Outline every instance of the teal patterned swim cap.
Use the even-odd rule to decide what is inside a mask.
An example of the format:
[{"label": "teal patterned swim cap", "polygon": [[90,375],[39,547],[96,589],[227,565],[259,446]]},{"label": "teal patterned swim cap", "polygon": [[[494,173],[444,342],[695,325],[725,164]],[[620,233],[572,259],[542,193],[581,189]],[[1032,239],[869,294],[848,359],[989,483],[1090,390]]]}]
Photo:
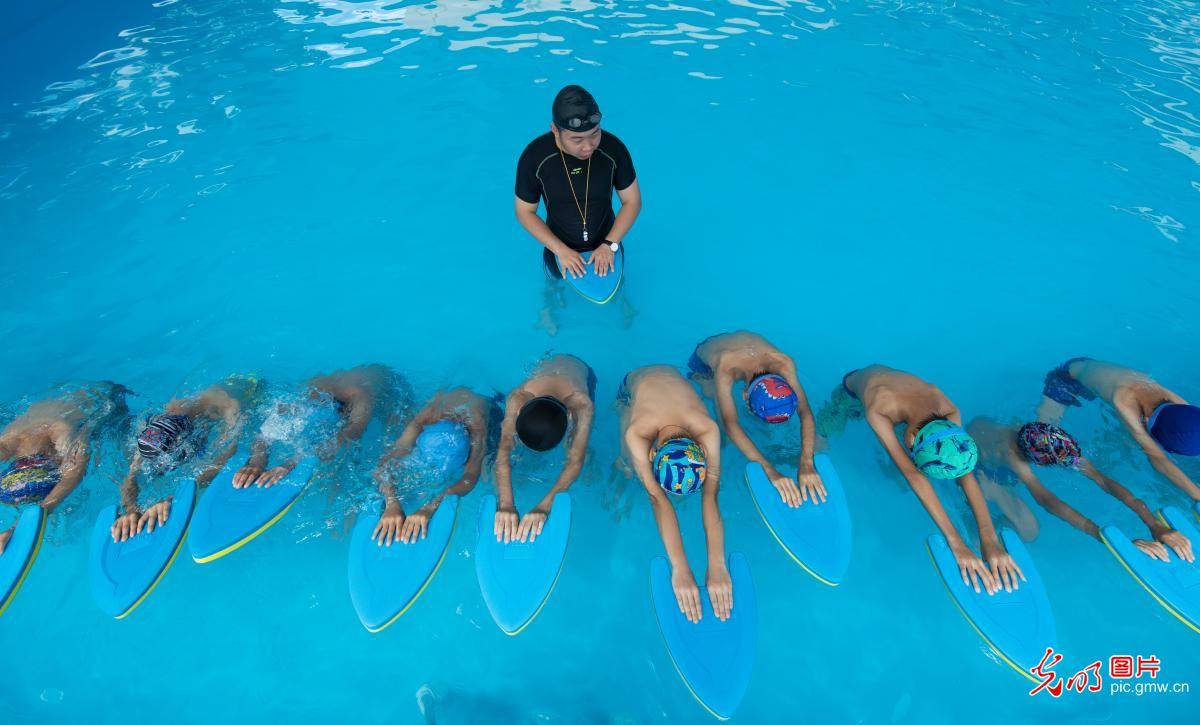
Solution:
[{"label": "teal patterned swim cap", "polygon": [[945,479],[955,479],[973,471],[978,461],[978,450],[975,442],[963,428],[945,419],[937,419],[928,423],[921,428],[914,439],[911,453],[913,461],[924,474],[932,478]]}]

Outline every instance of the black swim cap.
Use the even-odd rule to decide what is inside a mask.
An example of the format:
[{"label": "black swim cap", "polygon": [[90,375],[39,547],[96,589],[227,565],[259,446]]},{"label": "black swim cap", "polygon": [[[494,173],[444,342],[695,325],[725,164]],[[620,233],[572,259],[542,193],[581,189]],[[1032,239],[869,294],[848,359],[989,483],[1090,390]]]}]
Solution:
[{"label": "black swim cap", "polygon": [[516,432],[521,442],[533,450],[541,452],[556,447],[564,436],[569,422],[566,407],[554,397],[543,396],[532,399],[522,407],[516,419]]},{"label": "black swim cap", "polygon": [[554,100],[552,111],[552,117],[555,124],[559,129],[576,132],[581,132],[590,130],[599,124],[601,117],[600,110],[593,96],[579,85],[568,85],[559,91]]}]

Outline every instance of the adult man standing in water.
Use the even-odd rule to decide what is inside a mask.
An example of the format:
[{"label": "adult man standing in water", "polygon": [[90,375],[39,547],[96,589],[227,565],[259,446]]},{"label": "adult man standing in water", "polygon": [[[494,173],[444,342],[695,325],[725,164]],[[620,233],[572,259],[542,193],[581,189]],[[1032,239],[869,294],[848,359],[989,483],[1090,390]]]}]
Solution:
[{"label": "adult man standing in water", "polygon": [[[528,143],[518,162],[515,189],[515,214],[522,227],[544,247],[543,260],[546,271],[553,279],[562,279],[558,264],[573,278],[583,277],[587,264],[594,264],[597,275],[604,276],[613,272],[614,258],[641,209],[641,197],[631,156],[623,143],[613,133],[600,131],[601,112],[593,96],[580,86],[570,85],[561,89],[553,101],[551,130]],[[621,201],[620,212],[614,215],[611,192],[615,188]],[[538,204],[544,198],[546,206],[546,220],[537,215]],[[543,320],[552,335],[556,328],[549,319]],[[585,262],[583,255],[590,252],[592,256]]]}]

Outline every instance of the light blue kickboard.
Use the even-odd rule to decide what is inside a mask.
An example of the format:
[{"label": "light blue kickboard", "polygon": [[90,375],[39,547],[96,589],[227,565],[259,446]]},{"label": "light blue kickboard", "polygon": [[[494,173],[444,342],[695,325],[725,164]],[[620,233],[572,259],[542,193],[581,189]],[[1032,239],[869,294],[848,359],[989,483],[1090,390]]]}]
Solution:
[{"label": "light blue kickboard", "polygon": [[826,500],[820,504],[809,500],[794,508],[787,506],[759,463],[749,463],[746,468],[745,477],[757,510],[773,536],[794,561],[820,582],[834,587],[842,582],[851,558],[851,523],[847,504],[839,476],[830,459],[824,455],[817,455],[813,460],[827,492]]},{"label": "light blue kickboard", "polygon": [[729,619],[722,623],[714,614],[702,577],[699,581],[702,615],[700,622],[691,623],[680,610],[671,583],[671,567],[666,558],[658,557],[652,560],[650,570],[653,604],[669,654],[677,671],[695,698],[711,714],[721,720],[730,719],[741,702],[748,687],[756,655],[757,635],[757,606],[754,586],[746,559],[741,553],[731,553],[728,563],[733,589],[733,608]]},{"label": "light blue kickboard", "polygon": [[117,516],[117,505],[110,505],[101,511],[93,528],[89,556],[89,577],[93,598],[102,611],[118,619],[124,618],[143,602],[165,574],[181,547],[192,517],[196,492],[195,480],[190,477],[178,485],[173,496],[167,521],[150,532],[140,533],[123,542],[114,542],[110,530]]},{"label": "light blue kickboard", "polygon": [[[1163,562],[1152,558],[1138,549],[1122,531],[1114,526],[1106,526],[1101,529],[1102,540],[1124,567],[1154,598],[1163,607],[1195,632],[1200,633],[1200,561],[1188,563],[1179,558],[1168,548],[1169,562]],[[1162,510],[1161,515],[1164,521],[1192,541],[1194,551],[1200,552],[1200,533],[1192,516],[1177,508],[1167,507]]]},{"label": "light blue kickboard", "polygon": [[0,558],[0,615],[4,612],[17,593],[34,562],[40,548],[45,526],[45,511],[39,506],[31,505],[20,510],[15,528]]},{"label": "light blue kickboard", "polygon": [[215,479],[200,498],[193,515],[188,541],[192,558],[198,563],[207,563],[220,558],[239,548],[262,533],[281,518],[305,490],[315,471],[318,462],[315,457],[305,458],[284,478],[270,487],[251,486],[240,489],[233,487],[233,477],[247,462],[249,455],[243,454],[232,459]]},{"label": "light blue kickboard", "polygon": [[613,270],[603,277],[596,273],[594,265],[590,264],[592,253],[583,255],[584,260],[587,264],[585,275],[580,278],[572,278],[562,267],[561,263],[557,263],[564,280],[574,288],[581,296],[597,304],[605,304],[614,297],[623,279],[623,271],[624,249],[620,248],[614,256],[613,265]]},{"label": "light blue kickboard", "polygon": [[1047,647],[1057,647],[1057,632],[1054,616],[1040,575],[1018,535],[1010,529],[1004,527],[1000,532],[1003,544],[1026,578],[1014,592],[999,591],[989,596],[984,590],[976,593],[973,587],[964,584],[954,557],[944,537],[940,534],[931,535],[927,541],[929,551],[945,585],[960,611],[989,647],[1003,661],[1026,678],[1036,682],[1030,670],[1040,662]]},{"label": "light blue kickboard", "polygon": [[562,568],[569,539],[571,523],[571,498],[566,492],[555,495],[551,511],[540,535],[532,542],[513,541],[506,544],[497,540],[494,531],[496,496],[488,495],[482,501],[477,522],[476,571],[482,594],[493,619],[504,633],[514,637],[535,619],[549,598]]},{"label": "light blue kickboard", "polygon": [[348,581],[351,600],[362,624],[369,632],[379,632],[397,620],[417,599],[435,575],[447,552],[456,521],[459,497],[451,495],[444,499],[429,523],[426,537],[414,543],[393,542],[390,546],[382,546],[371,538],[380,518],[383,503],[379,502],[361,513],[352,533],[348,561]]}]

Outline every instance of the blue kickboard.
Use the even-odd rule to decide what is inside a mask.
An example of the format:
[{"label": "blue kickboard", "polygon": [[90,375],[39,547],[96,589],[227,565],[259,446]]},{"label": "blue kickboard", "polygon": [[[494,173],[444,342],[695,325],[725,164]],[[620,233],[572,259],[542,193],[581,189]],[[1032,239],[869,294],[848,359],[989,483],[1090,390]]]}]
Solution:
[{"label": "blue kickboard", "polygon": [[315,472],[318,462],[315,456],[305,458],[284,478],[270,487],[252,486],[240,489],[233,487],[233,477],[247,462],[249,453],[232,458],[200,498],[195,508],[188,538],[189,547],[193,560],[199,563],[211,562],[228,554],[254,539],[273,525],[286,513],[304,491]]},{"label": "blue kickboard", "polygon": [[677,671],[697,701],[711,714],[721,720],[730,719],[741,702],[747,689],[756,657],[757,635],[757,604],[753,581],[744,555],[735,552],[729,555],[728,565],[733,587],[733,606],[730,618],[722,623],[714,613],[702,578],[698,581],[702,608],[701,621],[692,624],[680,610],[671,583],[671,568],[667,559],[659,556],[652,560],[650,569],[652,598],[658,621],[670,656]]},{"label": "blue kickboard", "polygon": [[[1121,530],[1114,526],[1106,526],[1101,529],[1101,537],[1107,547],[1126,569],[1154,598],[1165,609],[1194,631],[1200,634],[1200,561],[1186,563],[1168,548],[1168,563],[1156,560],[1139,550]],[[1191,516],[1173,506],[1161,510],[1163,520],[1190,540],[1194,551],[1200,551],[1200,532]]]},{"label": "blue kickboard", "polygon": [[117,516],[117,505],[111,505],[102,510],[98,516],[93,529],[89,555],[89,576],[93,598],[102,611],[118,619],[124,618],[145,600],[165,574],[182,545],[192,518],[196,495],[196,486],[193,478],[189,478],[178,485],[173,496],[167,521],[149,533],[140,533],[123,542],[114,542],[110,530]]},{"label": "blue kickboard", "polygon": [[379,632],[393,623],[415,602],[435,575],[447,552],[456,521],[459,497],[452,495],[445,498],[429,522],[426,537],[414,543],[393,542],[390,546],[381,546],[371,538],[382,513],[382,503],[378,502],[360,514],[351,536],[348,563],[348,581],[351,600],[362,624],[369,632]]},{"label": "blue kickboard", "polygon": [[941,534],[931,535],[927,541],[928,549],[945,586],[963,615],[995,654],[1010,667],[1031,681],[1037,681],[1029,670],[1040,662],[1047,648],[1057,646],[1057,633],[1055,619],[1041,578],[1028,552],[1017,534],[1008,527],[1000,531],[1003,544],[1026,578],[1014,592],[1007,592],[1002,589],[990,597],[985,591],[975,592],[973,587],[964,584],[954,557],[947,542]]},{"label": "blue kickboard", "polygon": [[496,497],[490,494],[482,500],[477,523],[476,572],[482,594],[492,618],[505,634],[515,636],[534,620],[550,597],[562,568],[569,539],[571,523],[571,499],[568,493],[560,493],[555,496],[551,511],[540,533],[533,542],[512,541],[506,544],[497,540],[494,531]]},{"label": "blue kickboard", "polygon": [[599,304],[604,304],[610,301],[615,295],[623,280],[624,260],[624,249],[620,248],[614,256],[613,263],[613,269],[603,278],[596,273],[594,265],[590,264],[592,253],[584,254],[583,259],[587,263],[585,275],[580,278],[572,278],[562,267],[561,263],[556,261],[563,278],[582,296],[592,302]]},{"label": "blue kickboard", "polygon": [[794,561],[819,581],[830,586],[837,586],[842,582],[851,558],[851,523],[848,506],[840,479],[830,459],[824,455],[816,455],[814,460],[817,471],[823,481],[827,494],[825,502],[806,501],[796,508],[788,507],[760,464],[752,462],[746,466],[745,477],[757,510],[773,536]]},{"label": "blue kickboard", "polygon": [[20,510],[15,529],[0,557],[0,615],[4,612],[19,590],[39,551],[44,532],[46,520],[44,510],[38,505],[29,505]]}]

